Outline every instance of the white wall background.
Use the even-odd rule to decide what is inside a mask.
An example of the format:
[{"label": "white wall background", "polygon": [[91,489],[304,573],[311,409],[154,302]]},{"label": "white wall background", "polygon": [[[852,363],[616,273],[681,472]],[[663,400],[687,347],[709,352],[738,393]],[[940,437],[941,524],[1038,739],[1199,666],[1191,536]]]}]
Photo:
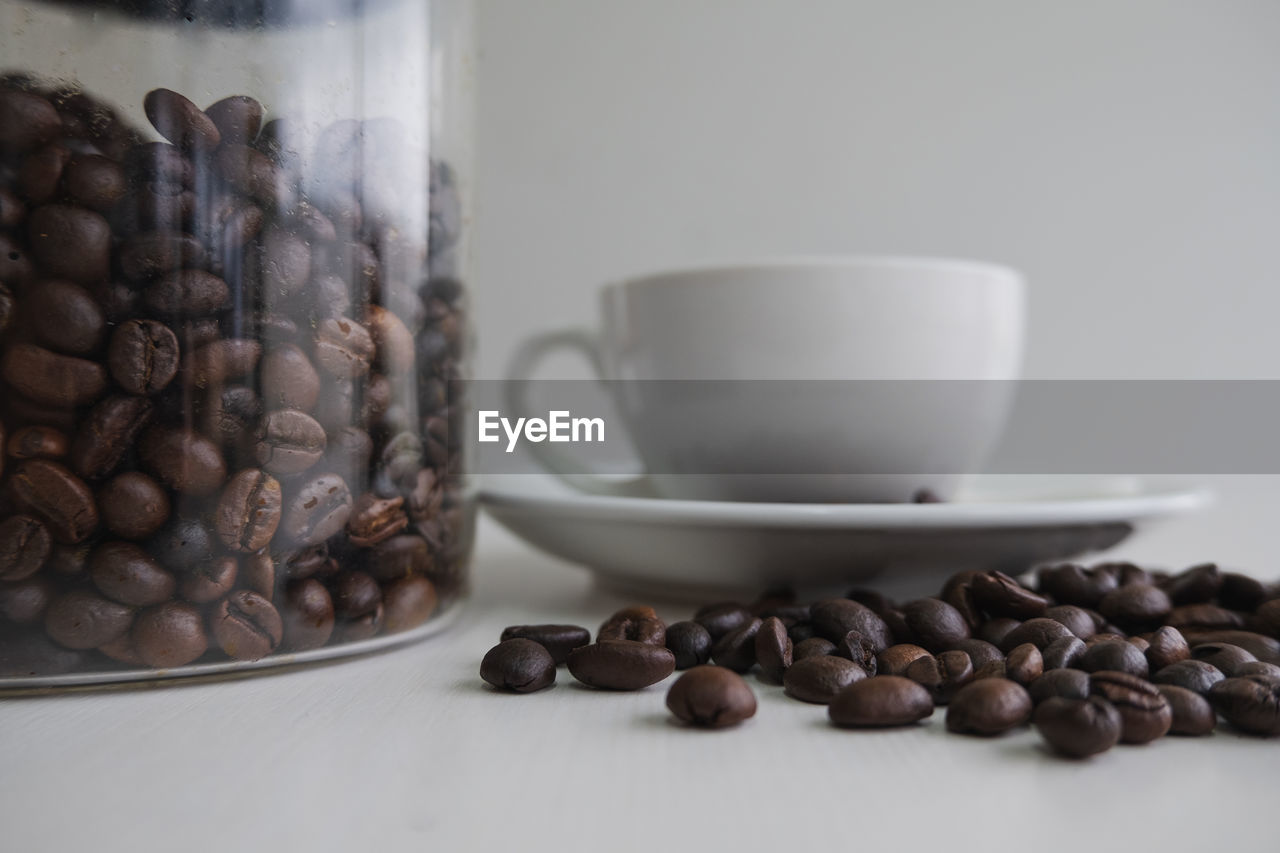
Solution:
[{"label": "white wall background", "polygon": [[[646,269],[700,260],[799,252],[880,252],[961,255],[1003,261],[1024,269],[1032,283],[1028,375],[1041,378],[1280,378],[1280,4],[1274,0],[1074,0],[1065,3],[1016,0],[481,0],[475,261],[481,376],[498,376],[518,339],[543,327],[591,323],[597,283]],[[1225,508],[1147,545],[1162,554],[1212,522],[1225,559],[1280,566],[1280,549],[1269,542],[1271,479],[1225,479]]]}]

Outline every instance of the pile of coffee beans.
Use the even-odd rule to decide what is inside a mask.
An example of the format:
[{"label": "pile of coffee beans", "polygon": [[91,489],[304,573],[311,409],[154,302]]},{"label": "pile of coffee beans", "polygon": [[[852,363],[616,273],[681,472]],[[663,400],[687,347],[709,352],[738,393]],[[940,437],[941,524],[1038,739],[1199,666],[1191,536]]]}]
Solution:
[{"label": "pile of coffee beans", "polygon": [[798,701],[826,705],[832,725],[850,728],[882,728],[915,724],[945,705],[945,728],[952,733],[992,737],[1031,723],[1055,753],[1077,759],[1103,752],[1118,744],[1145,744],[1167,735],[1209,735],[1223,719],[1235,733],[1280,736],[1280,588],[1205,563],[1175,574],[1147,570],[1129,563],[1106,563],[1089,567],[1069,563],[1039,568],[1033,587],[999,571],[965,571],[951,577],[936,596],[898,604],[874,590],[856,589],[845,597],[801,604],[786,590],[771,591],[754,602],[715,602],[699,608],[690,620],[666,624],[651,607],[627,607],[605,620],[592,642],[588,629],[567,625],[530,625],[508,628],[483,662],[481,678],[500,689],[531,692],[553,685],[558,664],[567,663],[571,676],[592,687],[629,691],[653,685],[677,670],[686,670],[668,690],[667,705],[676,718],[694,726],[722,729],[752,717],[756,709],[755,695],[743,676],[751,672]]},{"label": "pile of coffee beans", "polygon": [[464,294],[455,269],[462,217],[455,175],[445,162],[426,163],[393,120],[338,121],[305,140],[300,127],[243,94],[201,108],[178,92],[156,88],[142,102],[153,136],[122,120],[121,110],[81,90],[11,74],[0,78],[0,639],[0,676],[40,675],[107,667],[171,667],[207,660],[246,660],[413,629],[462,590],[470,545],[472,508],[462,497],[458,387],[465,342]]}]

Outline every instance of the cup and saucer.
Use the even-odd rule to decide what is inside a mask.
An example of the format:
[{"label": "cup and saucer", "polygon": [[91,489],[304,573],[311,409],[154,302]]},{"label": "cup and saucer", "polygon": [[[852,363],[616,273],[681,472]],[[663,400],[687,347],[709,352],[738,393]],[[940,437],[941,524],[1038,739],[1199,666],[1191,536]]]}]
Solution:
[{"label": "cup and saucer", "polygon": [[926,258],[862,257],[795,259],[691,268],[633,278],[601,288],[599,330],[562,330],[536,336],[517,350],[504,392],[507,411],[528,416],[538,363],[555,350],[576,350],[590,363],[622,429],[601,428],[609,436],[621,434],[639,460],[641,475],[601,473],[563,444],[540,440],[526,445],[543,470],[537,473],[482,472],[481,503],[500,524],[542,551],[588,568],[611,587],[692,597],[786,585],[798,588],[838,588],[867,582],[927,588],[957,570],[994,568],[1017,574],[1038,563],[1078,557],[1108,549],[1154,521],[1205,507],[1213,497],[1204,489],[1150,486],[1133,477],[983,476],[979,473],[1002,435],[1017,389],[1024,337],[1025,285],[1018,272],[996,264]]}]

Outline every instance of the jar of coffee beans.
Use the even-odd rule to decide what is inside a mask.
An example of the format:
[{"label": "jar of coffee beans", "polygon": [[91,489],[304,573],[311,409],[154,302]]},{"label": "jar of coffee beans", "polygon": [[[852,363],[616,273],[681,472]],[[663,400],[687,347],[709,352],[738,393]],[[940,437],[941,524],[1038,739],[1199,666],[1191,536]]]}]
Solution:
[{"label": "jar of coffee beans", "polygon": [[0,674],[0,687],[51,677],[100,681],[213,671],[345,654],[428,634],[466,589],[474,514],[461,447],[469,340],[466,287],[471,45],[471,4],[455,0],[0,0]]}]

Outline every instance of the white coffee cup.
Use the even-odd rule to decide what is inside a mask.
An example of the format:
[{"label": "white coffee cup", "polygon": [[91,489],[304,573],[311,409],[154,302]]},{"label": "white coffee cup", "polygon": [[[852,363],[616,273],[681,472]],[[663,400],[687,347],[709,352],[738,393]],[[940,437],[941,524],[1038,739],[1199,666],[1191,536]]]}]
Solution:
[{"label": "white coffee cup", "polygon": [[[628,481],[586,470],[548,445],[529,445],[547,468],[576,487],[596,493],[721,500],[885,502],[908,501],[920,487],[948,499],[965,472],[978,471],[1003,429],[1021,363],[1025,306],[1024,282],[1017,271],[988,263],[924,258],[855,257],[788,259],[667,271],[605,285],[600,292],[600,330],[564,330],[537,335],[517,349],[508,378],[529,379],[544,356],[562,347],[579,350],[614,391],[613,398],[647,475]],[[802,407],[761,405],[762,389],[784,393],[788,386],[746,381],[697,385],[698,393],[673,393],[671,380],[832,380],[828,385],[803,384]],[[899,380],[884,386],[838,380]],[[517,391],[509,406],[529,411]]]}]

